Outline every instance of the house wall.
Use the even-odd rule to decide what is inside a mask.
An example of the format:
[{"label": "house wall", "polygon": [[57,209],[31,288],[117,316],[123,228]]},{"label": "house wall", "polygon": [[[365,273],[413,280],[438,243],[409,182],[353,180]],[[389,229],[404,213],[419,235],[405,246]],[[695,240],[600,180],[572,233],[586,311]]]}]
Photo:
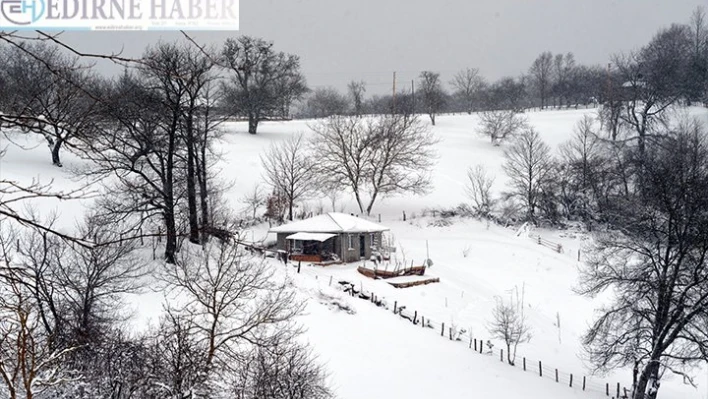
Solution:
[{"label": "house wall", "polygon": [[[364,259],[370,259],[373,252],[372,249],[372,233],[354,233],[352,234],[342,234],[338,237],[343,245],[342,249],[343,255],[343,260],[346,262],[355,262],[361,260],[360,249],[360,235],[364,236],[365,251]],[[381,245],[382,233],[378,232],[379,233],[373,233],[373,238],[378,249]],[[348,236],[353,236],[353,244],[350,249]]]},{"label": "house wall", "polygon": [[[365,254],[364,258],[368,260],[371,256],[373,252],[371,248],[372,244],[371,233],[354,233],[350,235],[353,237],[353,244],[351,248],[349,246],[349,234],[342,233],[335,237],[333,245],[334,251],[344,262],[356,262],[361,260],[360,251],[360,235],[364,235],[365,245]],[[286,237],[294,233],[277,233],[277,249],[288,251],[288,245]],[[382,233],[373,233],[377,248],[380,248],[382,240]]]},{"label": "house wall", "polygon": [[293,233],[277,233],[277,249],[286,251],[288,250],[286,237],[292,234]]}]

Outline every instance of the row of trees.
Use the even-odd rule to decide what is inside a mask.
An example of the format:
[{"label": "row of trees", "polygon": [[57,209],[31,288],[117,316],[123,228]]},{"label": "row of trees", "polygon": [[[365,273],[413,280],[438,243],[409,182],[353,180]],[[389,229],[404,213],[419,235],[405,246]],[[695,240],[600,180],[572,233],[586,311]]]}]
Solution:
[{"label": "row of trees", "polygon": [[[20,129],[41,135],[49,145],[54,164],[61,166],[60,150],[67,149],[88,161],[79,174],[96,184],[68,192],[35,182],[28,185],[0,179],[0,394],[11,399],[54,397],[141,398],[169,397],[330,398],[325,372],[306,347],[297,342],[300,329],[293,321],[303,308],[286,279],[238,247],[237,225],[222,202],[220,185],[210,172],[218,157],[213,145],[223,119],[235,114],[249,116],[254,133],[258,121],[289,105],[283,100],[298,95],[281,85],[297,77],[282,70],[297,70],[296,59],[272,51],[270,44],[249,37],[227,42],[221,53],[192,44],[162,43],[147,50],[138,60],[111,55],[80,54],[54,37],[41,34],[33,40],[0,31],[3,61],[9,66],[0,72],[4,90],[0,93],[0,127],[11,141]],[[56,225],[36,212],[23,211],[29,199],[50,197],[64,200],[86,198],[86,190],[101,188],[102,194],[76,229]],[[144,293],[148,285],[166,294],[168,302],[156,325],[137,332],[125,327],[131,316],[122,310],[128,295]],[[125,65],[125,72],[114,80],[99,76],[85,60],[106,59]],[[149,262],[149,243],[153,243],[153,252],[164,244],[164,263]],[[269,69],[279,70],[279,78],[265,78]],[[232,68],[249,76],[240,78]]]},{"label": "row of trees", "polygon": [[271,43],[246,36],[227,40],[221,50],[204,48],[192,43],[161,43],[147,50],[140,59],[109,58],[124,65],[126,70],[117,78],[109,79],[94,72],[90,64],[82,63],[82,57],[56,44],[52,40],[12,41],[0,48],[0,57],[7,66],[0,71],[0,80],[7,89],[0,92],[0,125],[41,135],[48,142],[53,163],[61,167],[61,150],[65,148],[92,162],[82,175],[104,183],[107,194],[101,202],[105,215],[132,222],[129,234],[165,234],[165,259],[174,264],[179,238],[185,236],[193,243],[204,244],[210,235],[221,234],[214,215],[220,205],[217,196],[219,188],[208,170],[219,158],[212,150],[212,143],[219,133],[219,125],[228,118],[241,115],[249,120],[248,130],[255,135],[260,120],[288,113],[290,105],[307,91],[297,57],[273,50]]},{"label": "row of trees", "polygon": [[516,77],[505,77],[489,83],[476,68],[467,68],[456,73],[446,86],[438,72],[423,71],[409,89],[402,90],[394,95],[377,95],[364,99],[366,83],[361,81],[351,81],[345,94],[331,87],[316,89],[308,95],[297,113],[298,116],[319,118],[334,115],[350,115],[400,113],[404,114],[419,113],[428,114],[434,124],[435,115],[444,112],[467,112],[491,110],[512,110],[521,111],[528,108],[565,107],[593,104],[612,104],[623,101],[629,95],[627,87],[661,80],[675,92],[675,96],[690,103],[708,103],[708,33],[704,9],[698,7],[687,25],[675,24],[657,33],[650,43],[641,50],[614,57],[608,66],[578,64],[573,53],[557,54],[543,52],[534,60],[526,73]]}]

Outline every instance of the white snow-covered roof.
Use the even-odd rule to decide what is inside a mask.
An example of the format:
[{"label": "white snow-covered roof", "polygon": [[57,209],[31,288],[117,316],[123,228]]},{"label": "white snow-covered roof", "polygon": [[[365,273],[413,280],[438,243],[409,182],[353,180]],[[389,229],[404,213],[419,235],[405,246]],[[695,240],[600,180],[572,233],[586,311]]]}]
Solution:
[{"label": "white snow-covered roof", "polygon": [[388,231],[389,228],[362,218],[342,213],[328,213],[303,220],[290,223],[270,229],[270,232],[281,233],[356,233],[379,232]]},{"label": "white snow-covered roof", "polygon": [[301,232],[290,235],[285,238],[289,240],[308,241],[314,241],[323,242],[331,238],[336,236],[336,234],[326,233],[312,233]]}]

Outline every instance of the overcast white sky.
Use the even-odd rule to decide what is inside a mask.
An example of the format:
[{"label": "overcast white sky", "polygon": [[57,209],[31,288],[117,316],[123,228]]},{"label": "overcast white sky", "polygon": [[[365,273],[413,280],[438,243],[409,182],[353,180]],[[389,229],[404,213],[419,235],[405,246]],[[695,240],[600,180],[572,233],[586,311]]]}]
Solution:
[{"label": "overcast white sky", "polygon": [[[201,43],[219,45],[228,37],[243,34],[258,36],[274,42],[277,49],[301,56],[303,70],[311,87],[334,86],[341,89],[352,79],[367,80],[369,93],[382,93],[390,91],[392,71],[398,71],[399,83],[408,82],[424,69],[441,72],[446,83],[456,71],[468,67],[478,67],[489,80],[509,75],[515,76],[526,70],[535,57],[542,51],[561,52],[573,51],[580,63],[606,64],[611,54],[636,48],[648,42],[657,30],[674,22],[687,23],[692,11],[706,0],[263,0],[241,0],[240,32],[194,32],[193,36]],[[84,51],[117,51],[123,48],[125,55],[136,56],[141,54],[145,46],[159,41],[181,39],[179,32],[88,32],[67,32],[64,39]]]}]

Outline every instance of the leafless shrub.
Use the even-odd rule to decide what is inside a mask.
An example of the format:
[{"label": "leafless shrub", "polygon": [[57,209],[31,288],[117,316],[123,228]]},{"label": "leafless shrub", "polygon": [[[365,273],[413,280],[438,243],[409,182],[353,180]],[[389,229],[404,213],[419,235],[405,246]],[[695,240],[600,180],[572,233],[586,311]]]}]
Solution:
[{"label": "leafless shrub", "polygon": [[257,218],[258,210],[266,203],[266,198],[260,186],[256,185],[248,194],[242,197],[242,202],[247,203],[247,210],[251,213],[251,217],[254,221]]},{"label": "leafless shrub", "polygon": [[300,133],[279,144],[273,144],[261,159],[264,170],[264,177],[268,185],[275,191],[281,194],[287,200],[288,220],[294,220],[293,208],[298,201],[315,191],[315,177],[314,172],[315,164],[307,152],[306,144],[303,134]]},{"label": "leafless shrub", "polygon": [[487,217],[490,215],[494,205],[494,200],[491,191],[495,178],[489,175],[483,165],[477,165],[475,168],[470,167],[467,172],[468,181],[465,188],[468,196],[472,202],[473,210],[478,216]]},{"label": "leafless shrub", "polygon": [[493,311],[489,329],[493,337],[501,340],[506,344],[507,362],[514,366],[518,345],[530,341],[531,337],[530,329],[524,311],[524,289],[519,297],[518,286],[508,303],[500,298],[496,298],[496,305]]},{"label": "leafless shrub", "polygon": [[490,138],[493,145],[498,145],[506,139],[515,135],[524,129],[528,127],[528,121],[523,115],[513,110],[491,110],[480,113],[480,126],[479,133]]},{"label": "leafless shrub", "polygon": [[295,341],[284,341],[270,347],[259,347],[254,349],[247,358],[245,365],[240,370],[233,384],[233,394],[236,399],[253,399],[262,398],[285,399],[326,399],[334,396],[326,383],[327,374],[314,356],[309,348]]}]

